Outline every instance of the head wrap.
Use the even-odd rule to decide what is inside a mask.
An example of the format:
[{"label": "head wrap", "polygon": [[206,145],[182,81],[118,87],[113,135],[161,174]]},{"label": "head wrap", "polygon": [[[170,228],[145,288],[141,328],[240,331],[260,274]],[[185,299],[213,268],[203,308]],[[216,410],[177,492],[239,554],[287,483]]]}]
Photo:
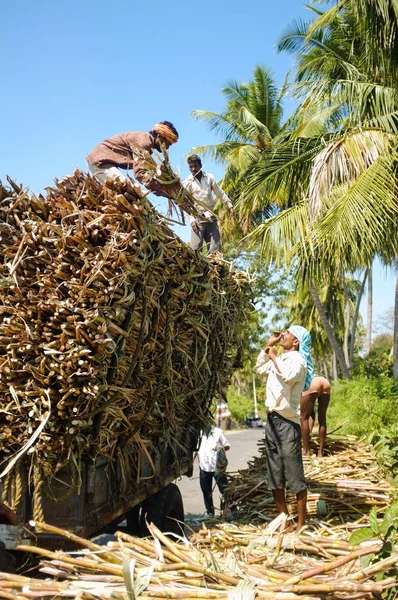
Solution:
[{"label": "head wrap", "polygon": [[152,130],[171,144],[176,143],[178,140],[178,135],[175,134],[170,127],[162,123],[157,123],[157,124],[153,126]]},{"label": "head wrap", "polygon": [[314,368],[310,353],[311,345],[311,336],[309,332],[303,327],[299,325],[294,325],[288,328],[288,330],[291,333],[299,340],[299,347],[298,351],[306,362],[307,366],[307,373],[305,383],[304,390],[308,390],[310,386],[312,380],[314,376]]}]

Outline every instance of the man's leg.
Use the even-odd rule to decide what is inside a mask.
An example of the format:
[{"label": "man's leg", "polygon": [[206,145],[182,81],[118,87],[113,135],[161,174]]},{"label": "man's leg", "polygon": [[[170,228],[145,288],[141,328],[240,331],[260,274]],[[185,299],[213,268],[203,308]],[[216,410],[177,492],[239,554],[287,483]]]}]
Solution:
[{"label": "man's leg", "polygon": [[223,510],[224,504],[224,492],[227,486],[228,481],[227,477],[225,473],[218,473],[218,472],[214,474],[215,481],[221,495],[221,507]]},{"label": "man's leg", "polygon": [[265,431],[265,441],[267,468],[268,488],[272,493],[279,513],[284,513],[288,515],[288,509],[286,501],[284,468],[281,451],[281,445],[282,441],[280,435],[279,429],[281,425],[281,421],[279,417],[273,413],[269,413],[267,419]]},{"label": "man's leg", "polygon": [[324,393],[319,396],[318,401],[318,412],[319,434],[319,447],[318,456],[322,457],[324,453],[324,449],[326,438],[327,428],[326,415],[330,399],[330,393]]},{"label": "man's leg", "polygon": [[309,424],[310,436],[312,433],[312,431],[315,424],[315,417],[316,419],[315,411],[315,407],[314,409],[311,413],[309,420]]},{"label": "man's leg", "polygon": [[200,485],[203,495],[206,511],[208,513],[214,515],[214,509],[212,493],[212,489],[213,473],[204,471],[200,468]]},{"label": "man's leg", "polygon": [[300,422],[303,444],[303,455],[309,455],[310,431],[310,420],[311,414],[314,408],[315,401],[317,397],[317,392],[307,391],[302,394],[300,405]]},{"label": "man's leg", "polygon": [[304,475],[304,470],[302,457],[301,438],[301,429],[299,424],[285,419],[280,433],[282,442],[282,457],[284,464],[287,480],[291,491],[296,494],[297,504],[298,520],[296,532],[299,532],[305,523],[306,515],[307,487]]},{"label": "man's leg", "polygon": [[203,246],[203,242],[205,233],[205,224],[203,223],[196,223],[198,227],[198,233],[195,232],[191,224],[191,247],[193,250],[197,250],[201,251]]},{"label": "man's leg", "polygon": [[289,514],[287,505],[286,500],[286,496],[285,489],[273,489],[272,492],[274,499],[276,505],[279,513],[284,513],[287,515]]},{"label": "man's leg", "polygon": [[219,229],[217,219],[207,223],[207,237],[208,241],[206,240],[208,244],[208,252],[210,253],[221,252],[221,237]]},{"label": "man's leg", "polygon": [[127,178],[120,171],[117,167],[111,166],[107,168],[101,168],[91,164],[92,163],[87,163],[89,169],[93,176],[95,176],[100,182],[104,183],[108,180],[112,180],[119,179],[123,181]]},{"label": "man's leg", "polygon": [[298,534],[302,528],[305,524],[306,516],[307,494],[307,489],[305,489],[296,494],[297,503],[298,519],[296,530]]}]

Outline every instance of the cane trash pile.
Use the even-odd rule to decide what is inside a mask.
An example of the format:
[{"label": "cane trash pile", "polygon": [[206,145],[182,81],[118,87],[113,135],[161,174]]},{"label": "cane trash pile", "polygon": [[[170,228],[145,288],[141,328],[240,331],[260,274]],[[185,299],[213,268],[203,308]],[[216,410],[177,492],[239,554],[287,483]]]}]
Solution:
[{"label": "cane trash pile", "polygon": [[[327,445],[337,453],[320,460],[312,458],[307,464],[307,472],[312,472],[309,484],[321,477],[325,488],[334,488],[342,500],[333,506],[333,516],[325,520],[312,514],[306,527],[298,534],[289,532],[286,516],[281,515],[263,524],[220,523],[210,528],[203,523],[201,529],[187,537],[182,529],[179,537],[167,537],[153,525],[149,525],[150,537],[144,539],[132,537],[124,531],[116,532],[114,541],[101,546],[44,523],[32,523],[39,531],[64,536],[67,543],[75,543],[80,549],[80,553],[54,552],[37,547],[21,546],[20,549],[33,554],[40,559],[41,579],[22,575],[0,574],[0,596],[12,600],[38,599],[45,597],[87,599],[124,598],[194,598],[213,599],[320,600],[326,598],[353,600],[397,597],[398,547],[394,537],[388,538],[390,530],[385,524],[395,524],[398,516],[398,509],[392,505],[387,508],[389,490],[371,449],[351,438],[334,439]],[[351,487],[336,484],[356,480],[358,496],[363,496],[365,485],[359,482],[379,481],[379,493],[369,494],[368,501],[349,514],[346,510],[347,504],[357,496]],[[358,458],[348,473],[348,457],[353,458],[357,446]],[[249,503],[261,503],[261,494],[252,490],[253,496]],[[339,475],[337,466],[338,460],[343,468]],[[253,484],[253,479],[247,483],[247,492]],[[267,510],[269,520],[272,512]]]},{"label": "cane trash pile", "polygon": [[75,486],[79,487],[80,465],[85,455],[106,457],[110,461],[135,447],[146,450],[151,439],[161,453],[173,439],[186,439],[190,431],[197,437],[202,426],[208,421],[211,401],[225,388],[234,369],[251,306],[249,276],[235,270],[219,256],[204,257],[194,252],[175,235],[138,186],[129,181],[103,184],[77,170],[74,175],[63,178],[43,196],[33,196],[10,180],[8,186],[0,185],[0,356],[0,391],[2,402],[0,421],[0,459],[3,471],[3,501],[16,510],[21,497],[21,464],[29,471],[34,506],[39,506],[44,482],[55,478],[61,469],[70,469]]},{"label": "cane trash pile", "polygon": [[[345,528],[354,529],[363,525],[371,508],[376,507],[381,514],[391,502],[393,488],[386,478],[386,474],[376,461],[371,446],[362,441],[358,441],[354,436],[344,436],[332,435],[327,437],[325,449],[327,454],[321,458],[317,458],[318,443],[316,439],[311,440],[311,455],[304,458],[304,468],[308,489],[307,509],[310,521],[314,517],[317,528],[321,528],[323,522],[326,530],[331,526],[339,526],[343,522]],[[237,510],[239,521],[252,524],[261,524],[277,516],[276,508],[271,492],[267,489],[265,444],[263,440],[259,444],[259,455],[253,458],[246,469],[231,475],[229,483],[228,504]],[[287,493],[287,499],[290,514],[294,515],[296,508],[296,502],[293,494]]]}]

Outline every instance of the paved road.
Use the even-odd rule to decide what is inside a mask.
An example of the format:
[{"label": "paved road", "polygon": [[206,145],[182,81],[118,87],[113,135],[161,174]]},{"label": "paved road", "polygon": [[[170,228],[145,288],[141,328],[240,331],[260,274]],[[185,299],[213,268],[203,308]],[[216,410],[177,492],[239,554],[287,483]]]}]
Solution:
[{"label": "paved road", "polygon": [[[228,460],[228,472],[232,472],[247,468],[247,462],[254,456],[258,454],[257,446],[258,440],[262,439],[264,435],[264,429],[247,429],[245,430],[238,430],[226,431],[225,434],[231,446],[230,450],[227,452]],[[205,510],[199,482],[199,470],[197,461],[195,461],[193,477],[191,478],[184,477],[179,481],[176,482],[182,494],[183,498],[186,520],[193,519],[203,514]],[[216,508],[220,506],[218,489],[214,490],[214,500]]]}]

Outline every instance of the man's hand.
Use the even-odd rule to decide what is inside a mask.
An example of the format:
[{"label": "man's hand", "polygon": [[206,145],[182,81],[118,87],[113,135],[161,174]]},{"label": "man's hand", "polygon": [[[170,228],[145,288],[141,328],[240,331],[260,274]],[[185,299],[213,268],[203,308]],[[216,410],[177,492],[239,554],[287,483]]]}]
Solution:
[{"label": "man's hand", "polygon": [[268,348],[268,352],[267,352],[271,360],[277,357],[277,352],[274,346]]},{"label": "man's hand", "polygon": [[272,347],[277,344],[280,340],[282,336],[282,333],[280,332],[274,332],[269,339],[264,349],[266,351],[271,347]]},{"label": "man's hand", "polygon": [[199,226],[197,222],[195,221],[191,223],[192,228],[195,234],[198,235],[199,235]]},{"label": "man's hand", "polygon": [[234,206],[230,206],[229,209],[230,214],[233,219],[236,220],[237,220],[237,214],[234,208],[232,207]]}]

